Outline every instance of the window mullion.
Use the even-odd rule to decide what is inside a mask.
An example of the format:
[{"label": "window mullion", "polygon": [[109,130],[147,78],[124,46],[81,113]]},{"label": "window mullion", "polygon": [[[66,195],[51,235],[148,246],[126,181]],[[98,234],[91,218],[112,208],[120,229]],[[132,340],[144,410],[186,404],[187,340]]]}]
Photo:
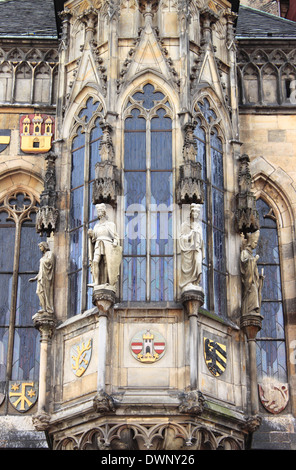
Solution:
[{"label": "window mullion", "polygon": [[81,304],[81,312],[85,311],[87,308],[87,288],[88,266],[88,259],[87,255],[88,245],[88,240],[87,236],[88,226],[89,202],[89,163],[90,159],[89,144],[90,139],[89,132],[85,132],[85,148],[84,171],[84,185],[83,208],[83,229],[82,252],[82,281]]},{"label": "window mullion", "polygon": [[206,177],[207,185],[206,183],[207,199],[207,212],[206,216],[208,231],[208,235],[207,239],[208,243],[208,285],[209,291],[208,306],[210,311],[215,311],[214,296],[214,271],[213,248],[213,224],[212,201],[212,179],[211,175],[212,169],[211,155],[210,134],[208,131],[206,134],[206,159],[207,163],[206,168]]},{"label": "window mullion", "polygon": [[146,264],[146,280],[147,278],[146,287],[146,300],[150,302],[151,294],[150,296],[151,273],[151,211],[151,120],[147,118],[146,123],[146,249],[147,253]]},{"label": "window mullion", "polygon": [[9,329],[8,336],[7,359],[7,366],[6,373],[7,381],[11,380],[12,368],[13,357],[14,337],[14,330],[16,314],[17,293],[18,283],[19,259],[20,248],[21,230],[21,224],[19,218],[16,222],[15,243],[14,256],[13,273],[12,280],[11,299],[10,310]]}]

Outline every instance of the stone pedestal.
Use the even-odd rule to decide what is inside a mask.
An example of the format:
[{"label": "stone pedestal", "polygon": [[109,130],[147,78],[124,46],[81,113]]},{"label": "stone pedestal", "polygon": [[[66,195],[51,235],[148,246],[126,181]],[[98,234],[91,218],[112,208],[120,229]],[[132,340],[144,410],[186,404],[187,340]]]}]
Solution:
[{"label": "stone pedestal", "polygon": [[46,388],[48,364],[48,352],[55,326],[55,320],[53,315],[46,312],[41,313],[36,313],[32,318],[35,328],[39,330],[40,334],[40,359],[39,382],[39,394],[37,415],[33,417],[33,424],[37,430],[45,430],[49,424],[50,416],[47,411],[46,400]]},{"label": "stone pedestal", "polygon": [[98,308],[99,312],[98,344],[97,377],[97,395],[94,399],[94,407],[98,412],[102,412],[103,409],[111,411],[112,409],[111,402],[112,404],[112,399],[106,394],[105,389],[106,363],[108,329],[108,315],[115,302],[116,298],[115,290],[109,288],[105,286],[94,286],[92,300],[94,305]]},{"label": "stone pedestal", "polygon": [[198,326],[197,322],[199,309],[204,303],[204,293],[202,287],[197,287],[193,289],[183,290],[181,296],[181,300],[186,310],[189,320],[189,325],[190,363],[190,386],[191,390],[196,390],[198,387]]},{"label": "stone pedestal", "polygon": [[256,347],[256,337],[262,326],[262,322],[263,318],[261,315],[242,315],[240,325],[246,335],[248,343],[249,355],[249,365],[250,387],[251,408],[251,412],[252,416],[256,416],[259,411],[258,391],[257,376]]}]

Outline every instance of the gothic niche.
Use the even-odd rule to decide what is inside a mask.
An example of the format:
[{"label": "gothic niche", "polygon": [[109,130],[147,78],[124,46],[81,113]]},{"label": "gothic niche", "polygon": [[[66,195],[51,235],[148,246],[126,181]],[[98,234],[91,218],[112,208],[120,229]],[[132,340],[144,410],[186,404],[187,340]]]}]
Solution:
[{"label": "gothic niche", "polygon": [[101,124],[103,135],[99,150],[100,150],[101,161],[95,164],[95,180],[93,186],[93,204],[107,203],[115,207],[117,196],[120,190],[120,173],[117,167],[114,163],[114,149],[111,135],[112,127],[107,123]]},{"label": "gothic niche", "polygon": [[177,191],[177,199],[179,204],[189,204],[193,203],[202,204],[204,200],[204,191],[201,179],[201,163],[196,162],[197,146],[193,133],[195,126],[193,123],[187,123],[184,127],[185,135],[183,149],[183,159],[184,163],[180,166],[180,173]]}]

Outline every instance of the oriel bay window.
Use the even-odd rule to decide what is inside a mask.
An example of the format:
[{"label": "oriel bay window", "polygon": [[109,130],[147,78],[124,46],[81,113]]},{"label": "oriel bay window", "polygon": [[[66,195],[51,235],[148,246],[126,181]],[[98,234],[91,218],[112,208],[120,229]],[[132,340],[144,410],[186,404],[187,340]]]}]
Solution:
[{"label": "oriel bay window", "polygon": [[14,380],[39,380],[39,333],[33,325],[32,318],[39,310],[39,302],[36,293],[36,284],[30,283],[29,279],[33,277],[38,273],[41,254],[38,244],[45,239],[36,233],[35,223],[38,206],[36,199],[30,192],[20,190],[7,194],[0,204],[0,339],[0,384],[3,391],[5,381]]},{"label": "oriel bay window", "polygon": [[172,152],[172,111],[166,96],[151,84],[147,83],[130,97],[124,113],[125,120],[124,133],[124,190],[125,212],[125,231],[123,251],[122,282],[122,298],[126,301],[168,301],[174,299],[174,251],[173,228],[173,175]]}]

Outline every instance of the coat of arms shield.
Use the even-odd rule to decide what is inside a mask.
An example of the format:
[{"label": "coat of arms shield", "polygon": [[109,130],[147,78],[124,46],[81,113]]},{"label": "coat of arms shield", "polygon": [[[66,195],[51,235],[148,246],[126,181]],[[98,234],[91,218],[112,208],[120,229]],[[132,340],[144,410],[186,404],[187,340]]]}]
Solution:
[{"label": "coat of arms shield", "polygon": [[143,363],[150,364],[155,362],[159,360],[164,354],[166,345],[165,340],[162,335],[158,332],[147,330],[142,330],[136,334],[133,338],[131,342],[131,351],[134,358]]},{"label": "coat of arms shield", "polygon": [[282,383],[267,380],[258,385],[260,401],[266,410],[273,414],[277,414],[284,410],[287,405],[289,398],[288,384]]},{"label": "coat of arms shield", "polygon": [[90,362],[92,351],[92,341],[90,338],[87,342],[81,341],[73,346],[70,351],[71,363],[71,369],[74,374],[78,377],[82,376],[86,370]]},{"label": "coat of arms shield", "polygon": [[217,377],[221,375],[225,371],[227,358],[226,345],[217,342],[211,339],[204,337],[204,355],[206,364],[208,368],[213,375]]},{"label": "coat of arms shield", "polygon": [[9,400],[12,406],[18,411],[23,413],[28,411],[36,403],[38,395],[38,383],[31,381],[9,381]]}]

